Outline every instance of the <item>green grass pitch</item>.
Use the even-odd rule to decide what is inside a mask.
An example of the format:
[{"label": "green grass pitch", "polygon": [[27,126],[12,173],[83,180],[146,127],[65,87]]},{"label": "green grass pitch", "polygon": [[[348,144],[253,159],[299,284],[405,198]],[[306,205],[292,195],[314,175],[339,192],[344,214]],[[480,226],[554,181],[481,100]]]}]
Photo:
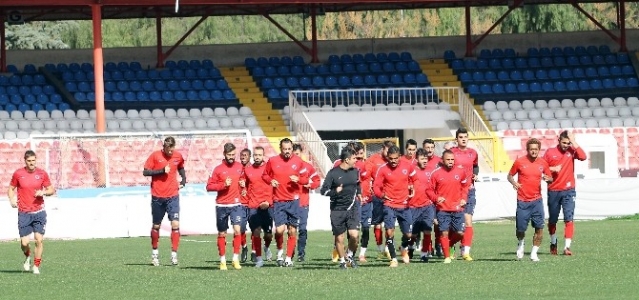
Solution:
[{"label": "green grass pitch", "polygon": [[[639,292],[639,256],[636,251],[639,247],[637,236],[638,220],[577,221],[575,228],[576,237],[573,243],[574,256],[549,256],[548,251],[548,237],[546,233],[540,252],[541,262],[515,261],[516,240],[514,236],[514,224],[510,222],[476,224],[474,244],[472,250],[475,261],[469,262],[458,260],[445,266],[440,259],[433,259],[426,265],[415,260],[409,265],[400,264],[396,269],[388,269],[388,261],[375,261],[376,251],[369,249],[369,261],[358,269],[340,270],[330,260],[332,238],[329,232],[310,232],[306,263],[295,263],[295,268],[277,268],[272,261],[259,270],[248,263],[240,270],[219,271],[215,236],[184,236],[180,250],[180,265],[176,267],[169,266],[170,243],[168,238],[161,238],[160,253],[163,266],[153,268],[150,264],[150,243],[148,238],[108,239],[65,241],[47,241],[40,276],[21,271],[23,257],[17,241],[0,243],[0,292],[3,299],[233,299],[413,299],[420,298],[445,299],[634,299]],[[527,256],[532,244],[532,232],[529,228],[526,244]],[[560,238],[560,249],[564,241]]]}]

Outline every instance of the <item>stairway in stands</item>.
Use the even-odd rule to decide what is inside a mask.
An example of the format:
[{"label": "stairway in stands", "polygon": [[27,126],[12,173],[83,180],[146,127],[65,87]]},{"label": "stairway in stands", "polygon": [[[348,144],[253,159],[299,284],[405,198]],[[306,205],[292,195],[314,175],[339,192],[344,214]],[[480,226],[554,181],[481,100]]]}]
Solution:
[{"label": "stairway in stands", "polygon": [[[425,59],[418,61],[423,72],[427,77],[433,87],[462,87],[461,80],[460,82],[458,76],[453,73],[453,71],[444,59]],[[506,171],[510,168],[511,162],[501,142],[499,142],[494,146],[498,147],[499,157],[493,158],[506,162],[498,170],[494,170],[495,172]],[[495,132],[488,120],[481,105],[474,104],[474,99],[467,93],[465,93],[467,98],[473,103],[475,109],[480,117],[491,132]],[[455,94],[445,94],[443,95],[439,95],[441,100],[450,104],[459,102],[458,96]],[[457,106],[452,106],[456,110],[457,110]]]},{"label": "stairway in stands", "polygon": [[242,105],[250,108],[264,133],[269,140],[274,149],[279,149],[279,140],[286,137],[290,138],[291,134],[281,115],[278,110],[275,110],[257,86],[249,72],[245,67],[225,67],[220,69],[222,75],[228,83],[230,87],[236,95]]}]

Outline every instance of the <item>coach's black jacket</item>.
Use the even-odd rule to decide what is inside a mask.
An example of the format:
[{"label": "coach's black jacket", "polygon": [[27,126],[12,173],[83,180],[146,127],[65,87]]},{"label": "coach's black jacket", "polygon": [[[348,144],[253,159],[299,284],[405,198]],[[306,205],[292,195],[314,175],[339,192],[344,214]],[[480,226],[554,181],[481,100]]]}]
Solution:
[{"label": "coach's black jacket", "polygon": [[[347,170],[342,169],[339,165],[328,172],[321,188],[321,194],[330,197],[330,209],[333,211],[344,211],[349,210],[353,207],[356,196],[361,194],[361,189],[359,179],[359,171],[355,168],[351,168]],[[342,189],[338,194],[336,190],[342,184]]]}]

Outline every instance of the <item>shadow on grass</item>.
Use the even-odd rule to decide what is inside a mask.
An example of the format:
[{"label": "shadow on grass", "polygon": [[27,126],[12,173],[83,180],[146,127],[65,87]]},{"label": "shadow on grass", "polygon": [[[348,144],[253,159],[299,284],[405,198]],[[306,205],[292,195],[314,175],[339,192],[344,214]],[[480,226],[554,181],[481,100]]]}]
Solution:
[{"label": "shadow on grass", "polygon": [[149,267],[153,266],[152,264],[148,263],[126,263],[123,265],[128,266],[149,266]]},{"label": "shadow on grass", "polygon": [[25,273],[29,273],[31,272],[20,270],[0,270],[0,273],[11,274]]},{"label": "shadow on grass", "polygon": [[518,261],[514,258],[475,258],[474,261],[480,262],[484,261],[491,262],[513,262]]}]

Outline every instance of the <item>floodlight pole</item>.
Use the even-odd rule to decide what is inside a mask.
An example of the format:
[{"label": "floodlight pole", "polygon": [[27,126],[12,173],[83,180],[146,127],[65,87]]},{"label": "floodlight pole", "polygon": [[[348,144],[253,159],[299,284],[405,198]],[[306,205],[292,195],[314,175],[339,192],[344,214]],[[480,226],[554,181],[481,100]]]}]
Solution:
[{"label": "floodlight pole", "polygon": [[6,36],[5,19],[5,15],[3,10],[0,10],[0,73],[3,73],[7,71],[6,58]]},{"label": "floodlight pole", "polygon": [[93,36],[93,49],[94,67],[95,99],[96,121],[96,129],[97,133],[102,133],[106,132],[105,110],[104,99],[104,87],[103,66],[104,62],[103,57],[101,20],[102,22],[101,5],[97,4],[92,4],[92,14]]}]

